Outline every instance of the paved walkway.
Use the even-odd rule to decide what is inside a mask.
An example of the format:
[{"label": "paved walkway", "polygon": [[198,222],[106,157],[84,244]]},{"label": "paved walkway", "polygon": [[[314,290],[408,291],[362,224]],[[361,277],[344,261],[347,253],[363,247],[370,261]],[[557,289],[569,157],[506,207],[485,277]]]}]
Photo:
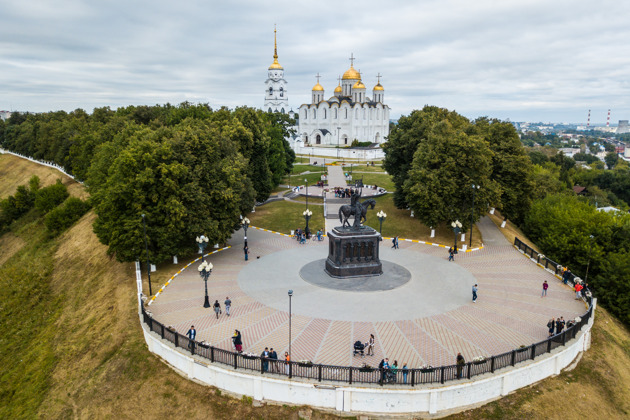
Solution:
[{"label": "paved walkway", "polygon": [[347,186],[343,168],[340,166],[328,166],[328,187],[332,189],[338,187],[342,188],[346,188]]},{"label": "paved walkway", "polygon": [[[484,250],[458,254],[454,263],[447,262],[447,252],[444,248],[401,241],[399,250],[392,250],[387,242],[382,242],[381,259],[403,264],[412,274],[411,280],[399,288],[381,292],[352,292],[323,289],[301,280],[299,270],[305,263],[327,257],[328,241],[300,244],[287,237],[254,229],[248,231],[250,262],[243,261],[241,231],[228,242],[233,247],[208,257],[214,266],[208,287],[212,303],[216,298],[222,304],[228,295],[233,303],[231,316],[222,315],[217,320],[212,310],[203,308],[204,287],[195,266],[191,266],[172,281],[150,308],[156,318],[184,334],[193,323],[198,330],[198,338],[221,348],[231,349],[230,335],[238,328],[243,334],[244,350],[260,354],[266,345],[281,354],[288,350],[288,289],[294,289],[292,301],[292,342],[293,360],[309,359],[319,363],[357,366],[365,362],[376,365],[384,356],[416,368],[425,364],[438,365],[454,363],[458,351],[468,360],[476,356],[497,354],[546,339],[548,318],[562,316],[569,320],[587,310],[582,302],[574,300],[570,289],[513,248],[489,219],[484,218],[479,226],[484,236]],[[375,355],[363,359],[352,356],[352,343],[357,340],[366,341],[372,332],[376,337]],[[472,282],[479,283],[479,299],[474,305],[469,296]],[[540,298],[542,280],[549,280],[549,297]]]}]

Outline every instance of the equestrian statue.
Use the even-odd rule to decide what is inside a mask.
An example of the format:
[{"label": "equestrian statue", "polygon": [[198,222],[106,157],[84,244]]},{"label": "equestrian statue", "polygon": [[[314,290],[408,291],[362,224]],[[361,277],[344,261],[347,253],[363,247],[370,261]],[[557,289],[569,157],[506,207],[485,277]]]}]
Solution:
[{"label": "equestrian statue", "polygon": [[374,209],[376,203],[374,199],[369,199],[359,203],[360,194],[353,193],[351,197],[351,204],[341,206],[339,210],[339,218],[342,223],[342,227],[351,227],[348,221],[350,216],[354,216],[354,222],[351,229],[359,229],[364,221],[366,221],[366,216],[368,207]]}]

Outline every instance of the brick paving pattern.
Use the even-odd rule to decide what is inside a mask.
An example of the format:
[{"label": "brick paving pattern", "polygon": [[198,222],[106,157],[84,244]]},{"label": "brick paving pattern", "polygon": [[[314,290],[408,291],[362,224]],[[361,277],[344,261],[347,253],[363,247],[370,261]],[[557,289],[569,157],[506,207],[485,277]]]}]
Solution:
[{"label": "brick paving pattern", "polygon": [[[337,320],[334,313],[322,313],[319,317],[304,316],[293,306],[291,325],[293,360],[307,359],[316,363],[357,366],[366,362],[375,366],[384,356],[415,368],[427,364],[435,366],[453,364],[458,351],[468,360],[476,356],[498,354],[545,339],[547,335],[546,323],[550,317],[564,316],[565,320],[581,315],[586,309],[582,302],[574,300],[572,290],[510,246],[490,220],[485,218],[479,224],[485,243],[481,251],[457,254],[455,263],[472,274],[479,284],[479,298],[476,303],[468,302],[456,309],[430,316],[379,322],[366,322],[361,311],[352,314],[353,321]],[[266,291],[263,284],[255,293],[240,289],[238,273],[256,257],[273,258],[275,253],[300,246],[312,248],[314,259],[325,258],[327,242],[300,245],[292,238],[252,229],[247,233],[251,252],[249,263],[243,260],[241,230],[230,241],[231,248],[208,257],[215,267],[208,283],[210,301],[219,300],[224,312],[217,320],[212,309],[203,309],[204,287],[194,264],[179,274],[153,303],[149,309],[156,319],[184,334],[193,323],[198,331],[197,338],[220,348],[232,350],[231,334],[238,328],[243,336],[244,351],[260,354],[265,347],[274,347],[281,358],[288,349],[288,298],[284,290],[279,298],[287,302],[285,311],[263,304],[258,300],[263,294],[280,293],[276,290]],[[447,259],[445,248],[401,241],[400,249]],[[374,356],[356,357],[352,355],[353,343],[358,340],[366,342],[372,332],[376,338]],[[230,318],[225,314],[223,302],[228,295],[233,302]],[[545,298],[539,297],[543,280],[550,282],[549,295]],[[395,312],[399,309],[394,301],[380,302],[389,311]],[[278,261],[277,276],[284,276],[282,262]],[[374,309],[366,305],[365,314]]]}]

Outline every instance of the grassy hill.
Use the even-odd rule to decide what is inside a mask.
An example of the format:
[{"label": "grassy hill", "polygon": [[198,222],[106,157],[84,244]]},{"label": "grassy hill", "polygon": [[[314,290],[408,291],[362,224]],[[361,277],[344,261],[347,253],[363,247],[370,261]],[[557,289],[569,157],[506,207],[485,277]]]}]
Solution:
[{"label": "grassy hill", "polygon": [[[104,246],[99,243],[90,227],[96,215],[91,212],[57,239],[51,240],[45,236],[41,219],[32,211],[14,224],[11,231],[0,238],[0,399],[0,418],[216,418],[237,419],[264,418],[297,419],[300,408],[270,405],[255,408],[250,401],[232,398],[211,387],[203,386],[183,378],[147,351],[139,324],[135,302],[135,277],[132,265],[119,263],[107,257]],[[600,308],[597,313],[592,348],[584,357],[576,369],[479,408],[455,415],[450,418],[581,418],[587,415],[603,418],[628,418],[630,411],[630,333]],[[5,196],[13,192],[10,187],[25,183],[32,174],[54,181],[58,172],[24,161],[17,163],[0,154],[0,193]],[[334,418],[329,414],[315,411],[312,418]],[[17,164],[21,171],[7,169]],[[74,187],[78,192],[82,187],[76,183]]]}]

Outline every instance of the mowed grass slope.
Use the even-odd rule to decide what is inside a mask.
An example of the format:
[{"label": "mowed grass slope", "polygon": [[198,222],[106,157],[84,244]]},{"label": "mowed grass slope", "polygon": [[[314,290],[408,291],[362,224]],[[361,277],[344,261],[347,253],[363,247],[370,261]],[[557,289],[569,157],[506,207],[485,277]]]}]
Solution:
[{"label": "mowed grass slope", "polygon": [[[193,383],[175,372],[147,350],[139,323],[135,298],[135,276],[132,264],[121,264],[108,257],[92,231],[93,213],[89,213],[57,240],[49,241],[44,236],[41,221],[29,214],[14,225],[11,235],[21,240],[20,247],[0,267],[0,418],[48,418],[251,419],[297,419],[298,408],[270,405],[254,408],[249,401],[229,398],[214,388]],[[599,307],[593,334],[593,346],[575,369],[477,409],[454,415],[452,419],[521,419],[628,418],[630,411],[630,336],[629,331]],[[330,414],[314,411],[312,419],[333,418]]]}]

